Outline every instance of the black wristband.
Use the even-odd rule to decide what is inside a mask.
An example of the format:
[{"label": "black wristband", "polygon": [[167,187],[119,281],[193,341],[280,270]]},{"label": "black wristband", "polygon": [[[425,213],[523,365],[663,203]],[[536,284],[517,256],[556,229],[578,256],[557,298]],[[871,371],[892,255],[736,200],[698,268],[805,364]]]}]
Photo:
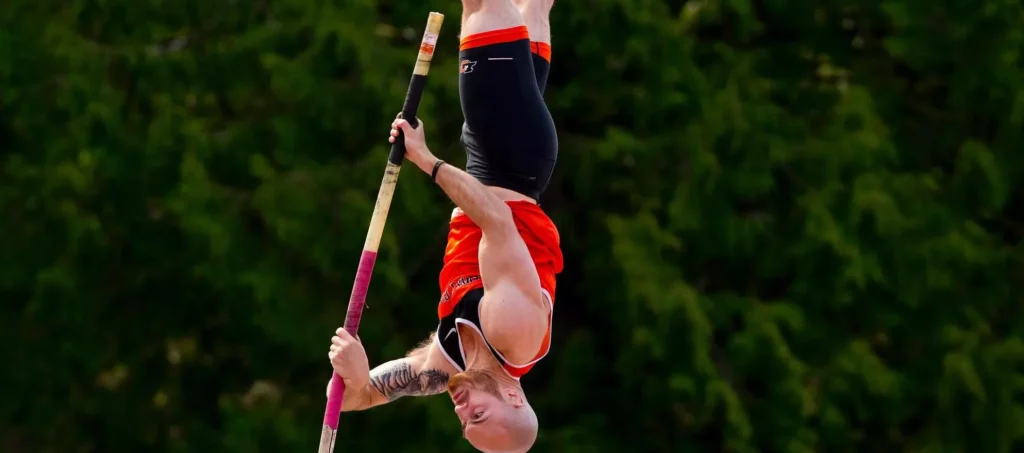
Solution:
[{"label": "black wristband", "polygon": [[433,167],[431,174],[431,179],[436,182],[436,177],[438,172],[440,168],[445,163],[442,159],[437,159]]}]

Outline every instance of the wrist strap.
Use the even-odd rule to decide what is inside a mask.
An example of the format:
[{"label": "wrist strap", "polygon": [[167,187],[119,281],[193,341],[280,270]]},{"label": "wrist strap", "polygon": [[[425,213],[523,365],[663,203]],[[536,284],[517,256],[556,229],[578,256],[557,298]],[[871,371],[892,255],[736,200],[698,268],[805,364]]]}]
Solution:
[{"label": "wrist strap", "polygon": [[442,159],[437,159],[434,165],[431,173],[431,177],[432,181],[436,182],[436,180],[437,174],[440,168],[445,163]]}]

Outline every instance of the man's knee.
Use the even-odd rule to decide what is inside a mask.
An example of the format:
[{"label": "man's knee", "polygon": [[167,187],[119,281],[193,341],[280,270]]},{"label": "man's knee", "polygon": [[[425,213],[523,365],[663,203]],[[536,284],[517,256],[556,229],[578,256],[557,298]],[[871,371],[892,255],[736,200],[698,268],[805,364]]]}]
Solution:
[{"label": "man's knee", "polygon": [[464,36],[525,25],[524,19],[512,0],[463,0],[462,35]]},{"label": "man's knee", "polygon": [[478,12],[482,9],[484,0],[462,0],[462,6],[463,16],[464,20],[468,16]]},{"label": "man's knee", "polygon": [[462,0],[463,7],[463,11],[475,12],[486,9],[503,9],[510,6],[515,7],[516,3],[514,0]]}]

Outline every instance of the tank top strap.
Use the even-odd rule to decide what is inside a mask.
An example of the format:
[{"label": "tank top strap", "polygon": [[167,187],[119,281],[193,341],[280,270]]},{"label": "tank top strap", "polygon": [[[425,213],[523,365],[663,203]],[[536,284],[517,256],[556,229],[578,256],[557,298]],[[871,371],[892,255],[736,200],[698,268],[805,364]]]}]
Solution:
[{"label": "tank top strap", "polygon": [[487,340],[480,323],[479,306],[484,294],[484,289],[480,287],[468,291],[458,300],[448,315],[441,318],[435,336],[435,340],[448,361],[459,371],[464,371],[466,366],[465,353],[458,327],[460,324],[471,328],[479,334],[481,339],[493,356],[507,373],[507,362],[502,356]]}]

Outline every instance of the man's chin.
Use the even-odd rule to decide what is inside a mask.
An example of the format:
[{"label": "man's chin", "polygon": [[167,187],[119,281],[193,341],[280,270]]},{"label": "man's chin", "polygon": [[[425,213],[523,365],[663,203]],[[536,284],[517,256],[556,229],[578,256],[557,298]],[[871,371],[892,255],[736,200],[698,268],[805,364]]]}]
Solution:
[{"label": "man's chin", "polygon": [[448,381],[448,393],[453,396],[459,391],[471,388],[473,384],[473,378],[465,373],[461,372],[451,376]]},{"label": "man's chin", "polygon": [[499,382],[485,372],[473,370],[467,370],[469,371],[457,373],[449,378],[448,385],[449,394],[453,396],[459,391],[466,390],[479,390],[499,398],[501,397]]}]

